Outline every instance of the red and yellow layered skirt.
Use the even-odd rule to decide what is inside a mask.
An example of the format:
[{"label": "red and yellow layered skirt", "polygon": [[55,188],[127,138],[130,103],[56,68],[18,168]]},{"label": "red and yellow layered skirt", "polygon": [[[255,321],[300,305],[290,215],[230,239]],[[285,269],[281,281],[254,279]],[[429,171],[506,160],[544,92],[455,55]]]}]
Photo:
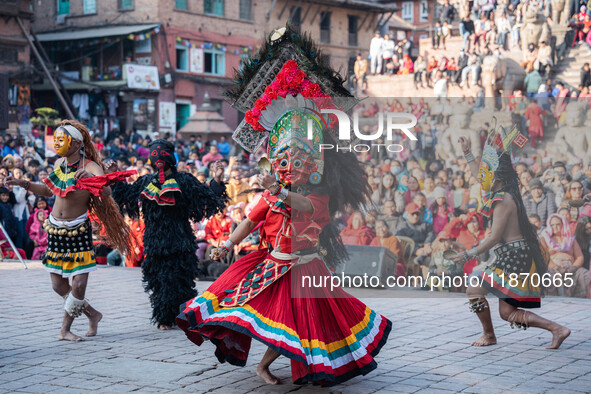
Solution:
[{"label": "red and yellow layered skirt", "polygon": [[[241,366],[246,365],[252,338],[258,340],[291,360],[293,382],[299,384],[308,382],[325,386],[338,384],[358,375],[364,375],[378,367],[374,359],[385,343],[391,330],[391,322],[339,288],[311,287],[302,284],[318,283],[330,274],[321,260],[317,258],[305,264],[296,264],[292,261],[275,258],[266,251],[257,251],[246,256],[232,265],[203,294],[183,304],[177,323],[191,341],[198,345],[202,344],[204,339],[209,339],[216,347],[216,355],[219,361]],[[316,277],[318,281],[301,281],[307,277]]]}]

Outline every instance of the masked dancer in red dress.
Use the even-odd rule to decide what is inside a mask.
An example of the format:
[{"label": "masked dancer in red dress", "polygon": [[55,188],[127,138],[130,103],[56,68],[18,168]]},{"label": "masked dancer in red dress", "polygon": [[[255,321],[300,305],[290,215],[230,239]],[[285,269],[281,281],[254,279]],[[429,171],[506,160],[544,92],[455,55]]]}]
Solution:
[{"label": "masked dancer in red dress", "polygon": [[268,349],[257,368],[257,374],[271,385],[280,381],[268,370],[270,365],[280,354],[291,359],[292,378],[295,383],[309,383],[332,386],[377,368],[374,358],[385,343],[391,329],[390,321],[338,287],[318,286],[321,281],[332,278],[328,267],[333,267],[347,255],[337,229],[330,219],[346,206],[357,208],[367,200],[370,188],[355,155],[332,149],[320,150],[320,146],[336,145],[336,121],[318,114],[323,108],[334,107],[332,97],[352,97],[342,86],[342,79],[329,67],[309,40],[289,28],[273,31],[268,41],[237,78],[239,86],[229,93],[235,107],[245,112],[245,119],[234,134],[234,139],[253,154],[268,139],[268,157],[274,174],[262,173],[260,182],[266,190],[256,206],[236,229],[225,244],[214,251],[223,256],[244,238],[262,221],[261,238],[264,242],[260,249],[236,261],[201,295],[183,305],[177,322],[189,339],[198,345],[208,338],[216,347],[218,361],[245,366],[253,338],[267,345]]}]

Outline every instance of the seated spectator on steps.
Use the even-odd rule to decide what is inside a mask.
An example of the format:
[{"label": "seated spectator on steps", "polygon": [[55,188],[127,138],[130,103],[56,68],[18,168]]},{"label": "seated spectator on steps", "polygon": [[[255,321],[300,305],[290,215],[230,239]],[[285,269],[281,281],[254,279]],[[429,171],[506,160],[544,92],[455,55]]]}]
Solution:
[{"label": "seated spectator on steps", "polygon": [[365,220],[361,212],[357,211],[352,213],[347,222],[347,226],[341,231],[341,239],[345,245],[369,245],[375,235],[372,229],[366,225]]},{"label": "seated spectator on steps", "polygon": [[[227,216],[227,207],[221,212],[219,212],[209,219],[205,227],[205,238],[209,245],[207,248],[205,255],[207,259],[211,259],[210,254],[212,250],[222,245],[229,237],[231,231],[232,219]],[[229,264],[233,258],[233,251],[231,250],[225,258],[220,261]]]},{"label": "seated spectator on steps", "polygon": [[[589,282],[587,278],[588,271],[583,267],[584,257],[580,247],[574,235],[571,232],[567,220],[563,217],[557,214],[552,214],[548,219],[547,226],[542,232],[540,240],[541,244],[550,254],[550,262],[548,266],[548,272],[552,278],[561,277],[562,281],[562,286],[555,286],[555,282],[553,279],[550,286],[547,286],[547,294],[552,295],[563,295],[569,297],[586,297],[589,289]],[[573,281],[572,285],[566,280],[569,276]]]},{"label": "seated spectator on steps", "polygon": [[390,232],[388,226],[384,220],[377,220],[375,224],[376,237],[371,241],[370,246],[380,246],[385,247],[398,256],[396,270],[396,276],[404,276],[406,273],[406,264],[403,250],[402,250],[400,242],[397,237]]},{"label": "seated spectator on steps", "polygon": [[416,257],[414,261],[413,275],[419,274],[419,265],[424,275],[428,271],[429,257],[432,252],[431,243],[435,240],[435,235],[431,224],[421,221],[421,211],[418,205],[414,203],[411,203],[406,206],[405,210],[407,215],[406,221],[402,223],[397,232],[396,236],[403,236],[411,238],[415,244],[415,250],[414,254]]}]

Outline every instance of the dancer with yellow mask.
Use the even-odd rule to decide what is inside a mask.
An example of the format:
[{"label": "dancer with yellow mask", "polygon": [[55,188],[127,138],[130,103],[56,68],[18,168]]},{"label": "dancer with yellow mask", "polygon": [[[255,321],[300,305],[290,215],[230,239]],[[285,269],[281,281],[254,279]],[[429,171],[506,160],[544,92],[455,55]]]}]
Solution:
[{"label": "dancer with yellow mask", "polygon": [[93,250],[91,226],[87,211],[96,214],[106,228],[112,244],[121,251],[127,251],[129,242],[129,229],[110,195],[109,184],[123,180],[133,172],[124,172],[106,175],[98,153],[92,143],[87,128],[77,121],[64,120],[54,133],[54,148],[61,158],[56,162],[54,171],[41,183],[34,183],[9,177],[5,178],[5,185],[18,185],[33,193],[47,197],[55,195],[56,199],[51,215],[43,225],[48,234],[48,248],[42,259],[45,268],[50,274],[54,291],[63,297],[65,311],[59,340],[83,341],[83,338],[71,332],[71,326],[75,318],[85,314],[89,320],[88,337],[96,335],[98,324],[102,318],[102,314],[91,306],[85,298],[86,289],[89,272],[96,270],[96,263]]}]

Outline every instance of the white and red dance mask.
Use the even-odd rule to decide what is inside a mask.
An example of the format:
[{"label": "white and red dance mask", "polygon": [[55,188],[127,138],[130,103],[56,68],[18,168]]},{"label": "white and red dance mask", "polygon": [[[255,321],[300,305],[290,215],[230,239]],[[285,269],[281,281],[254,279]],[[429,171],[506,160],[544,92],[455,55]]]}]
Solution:
[{"label": "white and red dance mask", "polygon": [[163,184],[165,180],[165,172],[176,166],[176,159],[174,155],[174,145],[168,141],[161,139],[156,139],[149,146],[150,153],[149,162],[153,169],[158,172],[158,179],[161,184]]},{"label": "white and red dance mask", "polygon": [[304,108],[290,110],[282,115],[276,123],[270,133],[268,147],[268,156],[274,170],[278,175],[281,182],[286,185],[300,186],[308,183],[313,184],[320,183],[323,172],[323,155],[320,149],[323,139],[322,131],[324,126],[324,119],[314,112]]}]

